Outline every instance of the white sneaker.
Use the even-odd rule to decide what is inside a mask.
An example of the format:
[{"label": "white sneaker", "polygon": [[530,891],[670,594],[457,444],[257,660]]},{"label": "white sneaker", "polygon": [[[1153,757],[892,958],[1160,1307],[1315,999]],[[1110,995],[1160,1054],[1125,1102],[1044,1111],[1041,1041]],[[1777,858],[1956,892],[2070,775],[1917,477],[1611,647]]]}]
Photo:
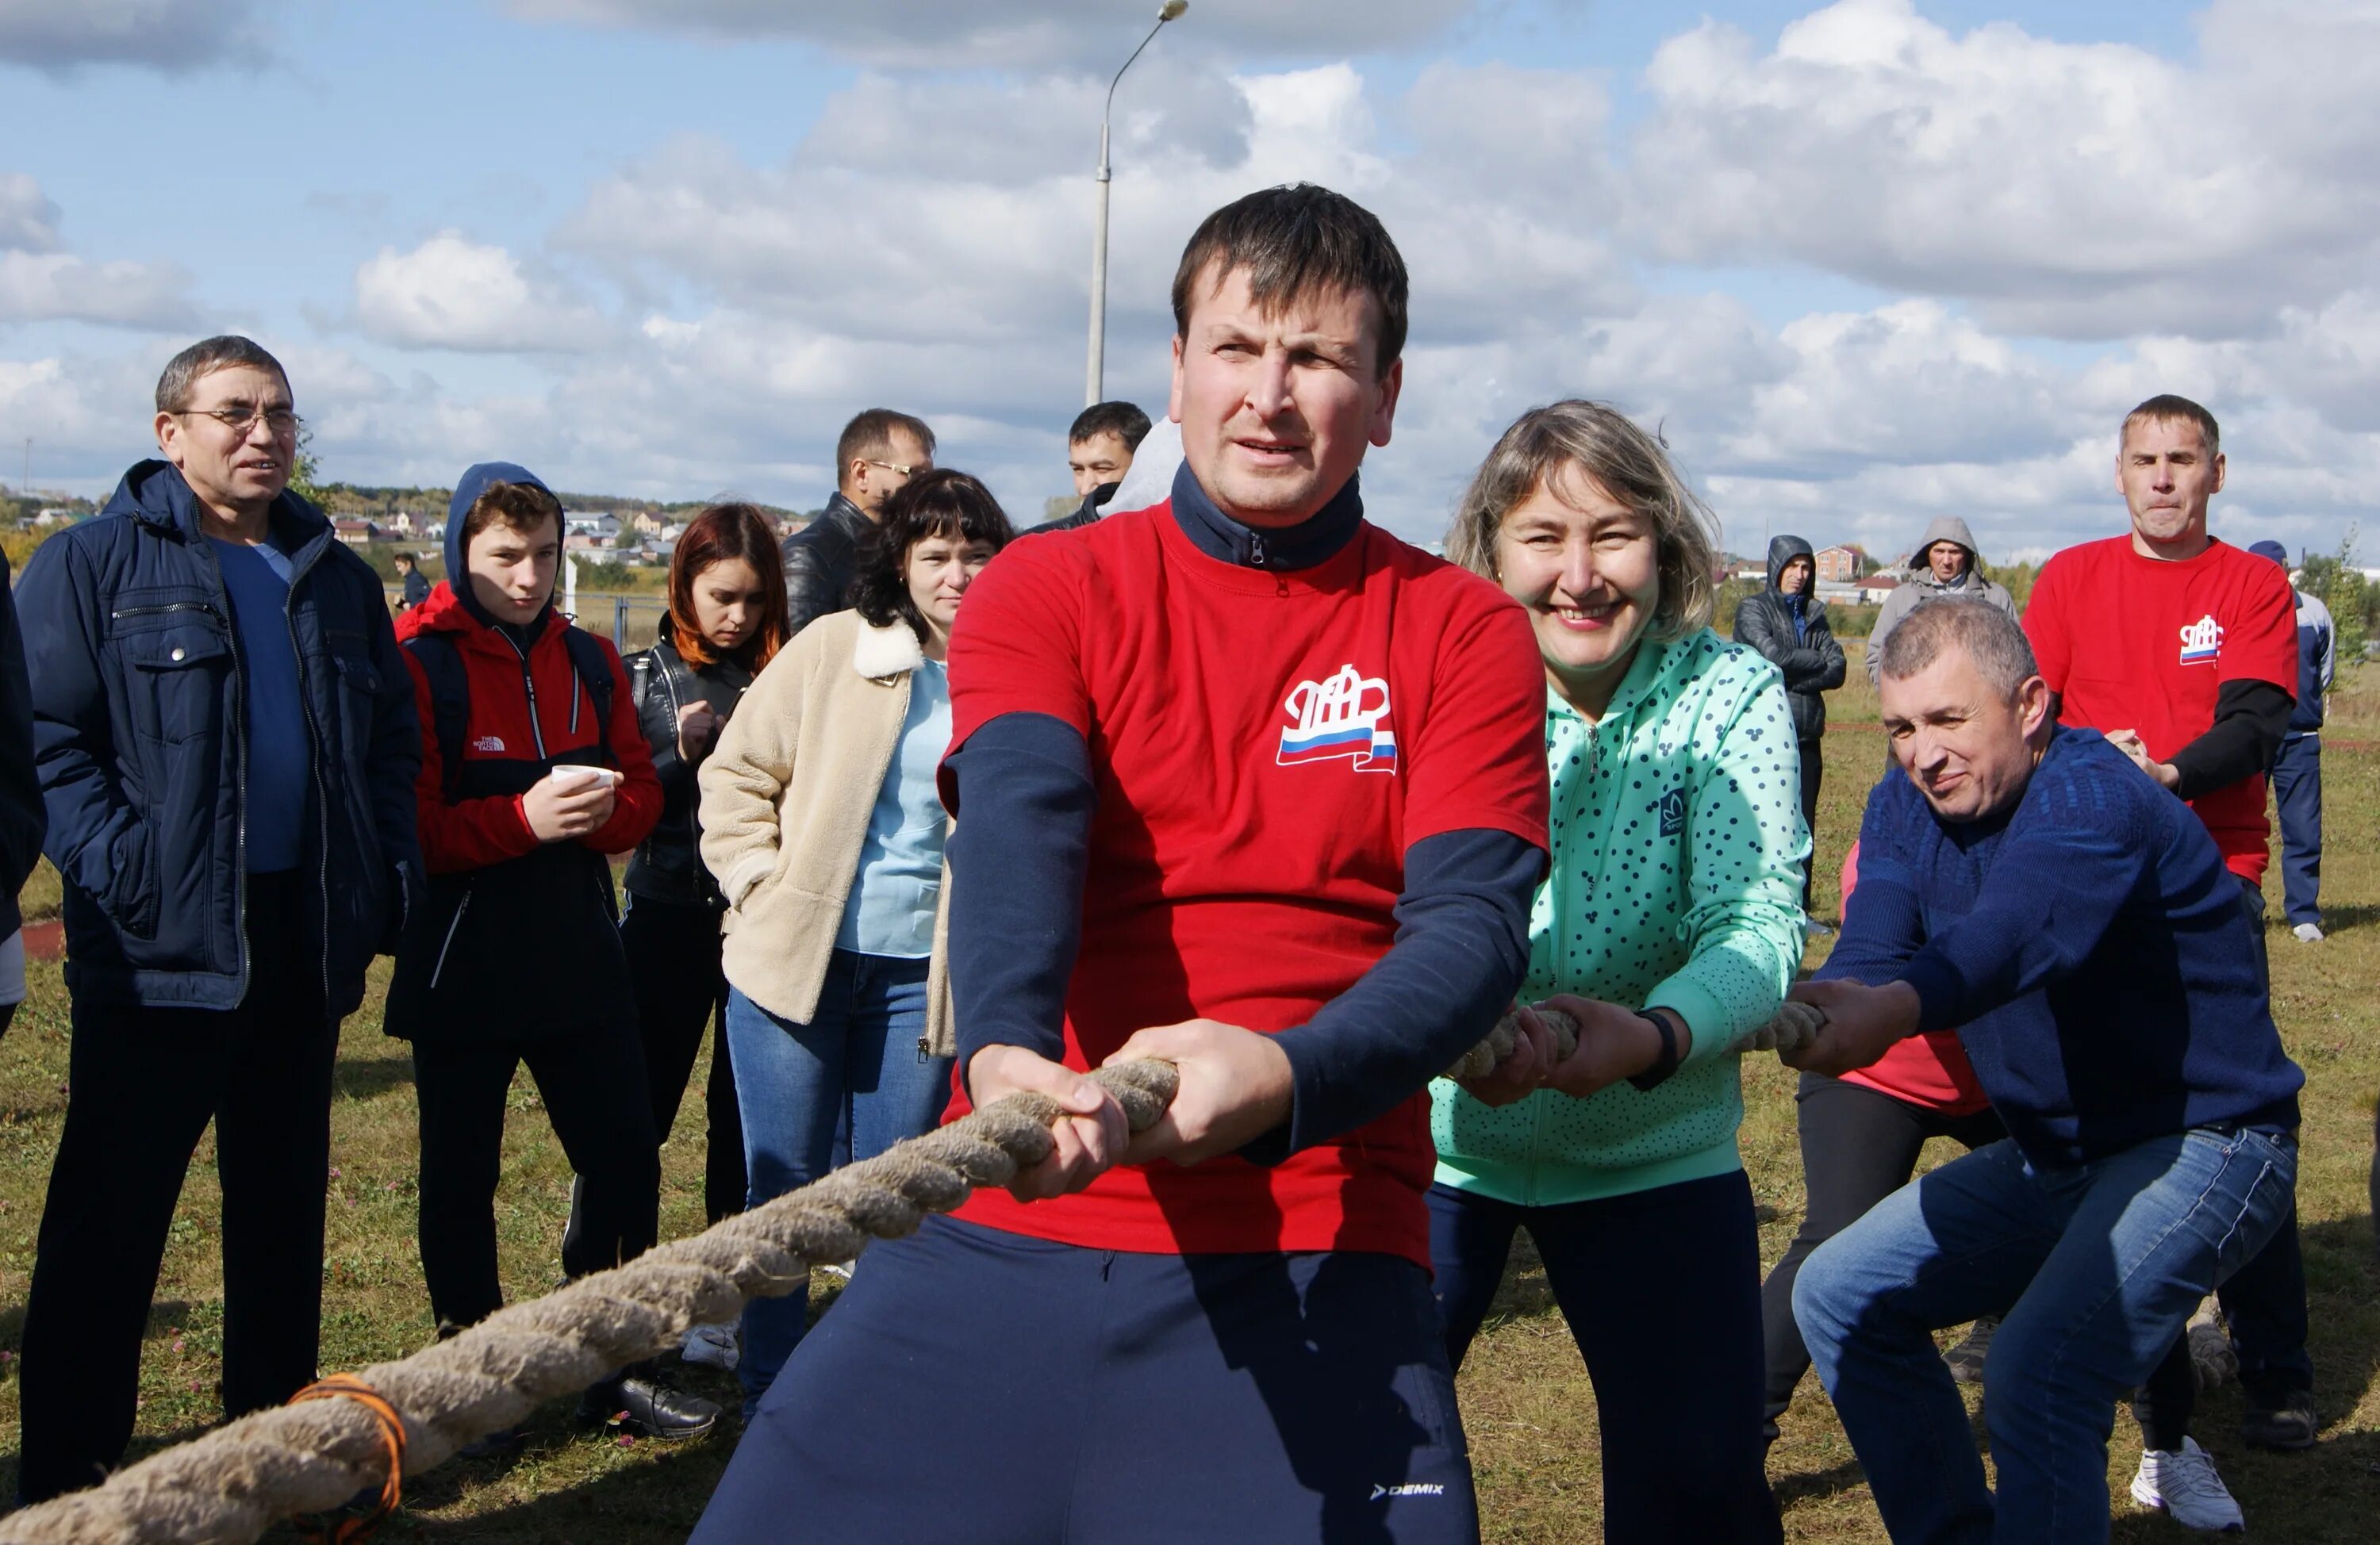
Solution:
[{"label": "white sneaker", "polygon": [[2130,1491],[2133,1500],[2143,1507],[2162,1510],[2182,1527],[2203,1532],[2244,1532],[2244,1515],[2221,1480],[2210,1457],[2192,1439],[2185,1437],[2180,1453],[2145,1450]]},{"label": "white sneaker", "polygon": [[2305,923],[2297,925],[2291,930],[2293,936],[2304,943],[2313,943],[2323,942],[2325,936],[2319,925],[2313,923]]},{"label": "white sneaker", "polygon": [[1806,918],[1804,927],[1805,937],[1812,939],[1829,937],[1834,935],[1836,930],[1815,918]]},{"label": "white sneaker", "polygon": [[683,1339],[681,1356],[684,1362],[708,1366],[733,1372],[740,1362],[740,1345],[736,1327],[732,1324],[698,1324],[690,1328]]}]

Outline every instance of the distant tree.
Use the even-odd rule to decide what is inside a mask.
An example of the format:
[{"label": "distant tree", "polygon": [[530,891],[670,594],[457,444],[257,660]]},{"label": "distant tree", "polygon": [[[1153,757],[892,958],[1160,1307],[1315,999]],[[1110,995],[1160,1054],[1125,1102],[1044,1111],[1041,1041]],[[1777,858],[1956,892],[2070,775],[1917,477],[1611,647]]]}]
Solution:
[{"label": "distant tree", "polygon": [[2366,579],[2355,561],[2358,528],[2350,525],[2336,554],[2309,554],[2304,557],[2296,586],[2321,600],[2332,614],[2335,631],[2334,646],[2337,659],[2342,663],[2361,663],[2366,642],[2380,631],[2380,588]]},{"label": "distant tree", "polygon": [[313,430],[309,427],[302,429],[298,440],[288,486],[290,490],[318,506],[325,505],[331,496],[321,481],[320,458],[309,449],[313,436]]}]

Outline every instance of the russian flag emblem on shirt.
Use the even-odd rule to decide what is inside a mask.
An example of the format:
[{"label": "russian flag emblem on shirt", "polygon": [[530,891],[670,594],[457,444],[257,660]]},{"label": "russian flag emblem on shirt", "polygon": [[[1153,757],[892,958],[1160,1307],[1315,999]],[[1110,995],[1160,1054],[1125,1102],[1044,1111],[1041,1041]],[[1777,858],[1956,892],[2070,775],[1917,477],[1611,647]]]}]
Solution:
[{"label": "russian flag emblem on shirt", "polygon": [[1284,699],[1283,709],[1295,722],[1281,729],[1277,764],[1290,766],[1336,758],[1352,758],[1355,771],[1395,771],[1398,760],[1396,739],[1389,725],[1390,695],[1385,680],[1364,677],[1351,662],[1327,680],[1300,682]]},{"label": "russian flag emblem on shirt", "polygon": [[2224,630],[2210,612],[2198,622],[2179,630],[2180,643],[2180,664],[2214,663],[2218,659]]}]

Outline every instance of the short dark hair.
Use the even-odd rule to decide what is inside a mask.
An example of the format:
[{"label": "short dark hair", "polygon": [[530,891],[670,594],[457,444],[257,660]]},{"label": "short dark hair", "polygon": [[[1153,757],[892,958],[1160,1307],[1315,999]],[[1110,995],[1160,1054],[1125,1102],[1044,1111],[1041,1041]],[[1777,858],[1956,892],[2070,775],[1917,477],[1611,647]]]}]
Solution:
[{"label": "short dark hair", "polygon": [[392,555],[393,561],[397,564],[412,567],[418,566],[418,561],[411,552],[400,550]]},{"label": "short dark hair", "polygon": [[929,630],[908,591],[905,561],[916,543],[937,537],[988,543],[997,551],[1014,539],[1014,528],[995,498],[979,479],[955,469],[939,468],[918,475],[887,499],[879,523],[865,539],[859,552],[850,593],[853,606],[868,623],[882,628],[905,621],[923,642]]},{"label": "short dark hair", "polygon": [[558,541],[565,537],[565,525],[563,507],[554,494],[529,483],[493,482],[477,497],[464,519],[461,541],[465,547],[491,525],[499,525],[528,534],[536,534],[549,518],[554,523]]},{"label": "short dark hair", "polygon": [[179,413],[187,410],[193,387],[203,377],[227,368],[249,367],[267,370],[278,377],[285,390],[290,385],[286,370],[272,354],[246,336],[227,334],[204,339],[183,349],[166,364],[157,382],[154,405],[159,413]]},{"label": "short dark hair", "polygon": [[1152,428],[1148,415],[1133,403],[1119,400],[1099,403],[1085,409],[1072,423],[1068,438],[1070,445],[1081,444],[1106,433],[1112,433],[1120,439],[1128,452],[1135,452]]},{"label": "short dark hair", "polygon": [[2119,443],[2134,424],[2140,422],[2191,422],[2200,428],[2207,455],[2211,457],[2220,453],[2220,432],[2216,420],[2210,411],[2194,401],[2174,394],[2167,393],[2151,397],[2135,407],[2126,416],[2119,432]]},{"label": "short dark hair", "polygon": [[895,433],[905,433],[917,441],[929,458],[936,449],[935,436],[925,422],[911,415],[881,407],[864,410],[849,421],[839,437],[836,449],[836,479],[839,486],[848,477],[850,465],[855,460],[880,458],[891,452]]},{"label": "short dark hair", "polygon": [[1988,684],[2011,699],[2028,678],[2038,674],[2038,664],[2022,626],[1996,606],[1984,602],[1944,598],[1927,602],[1912,610],[1888,634],[1878,661],[1880,676],[1902,681],[1929,668],[1947,647],[1964,650]]},{"label": "short dark hair", "polygon": [[1344,196],[1314,184],[1301,183],[1258,190],[1218,210],[1203,220],[1185,248],[1172,284],[1172,301],[1177,334],[1185,336],[1196,286],[1212,271],[1211,286],[1217,288],[1231,272],[1245,268],[1252,299],[1266,313],[1317,295],[1331,292],[1369,295],[1381,311],[1376,369],[1384,373],[1401,356],[1407,332],[1408,274],[1401,255],[1378,217]]}]

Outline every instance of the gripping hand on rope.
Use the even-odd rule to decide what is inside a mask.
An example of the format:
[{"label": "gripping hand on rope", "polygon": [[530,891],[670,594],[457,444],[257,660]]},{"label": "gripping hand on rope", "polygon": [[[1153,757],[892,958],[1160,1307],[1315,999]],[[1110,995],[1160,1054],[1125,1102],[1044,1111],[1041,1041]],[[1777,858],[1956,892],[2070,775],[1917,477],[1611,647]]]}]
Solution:
[{"label": "gripping hand on rope", "polygon": [[969,1062],[967,1085],[974,1105],[980,1110],[1013,1093],[1035,1093],[1050,1097],[1064,1114],[1052,1122],[1050,1153],[1039,1162],[1018,1168],[1005,1188],[1020,1201],[1040,1201],[1078,1191],[1123,1158],[1130,1136],[1123,1108],[1112,1092],[1089,1077],[1019,1046],[992,1044],[978,1052]]},{"label": "gripping hand on rope", "polygon": [[1179,1083],[1172,1102],[1153,1125],[1133,1136],[1123,1162],[1141,1165],[1162,1157],[1185,1165],[1236,1150],[1290,1119],[1293,1089],[1290,1060],[1273,1037],[1216,1020],[1203,1019],[1137,1031],[1106,1062],[1112,1066],[1148,1058],[1173,1065]]},{"label": "gripping hand on rope", "polygon": [[1918,1028],[1921,1006],[1915,989],[1898,982],[1874,987],[1845,979],[1800,983],[1791,992],[1791,1002],[1813,1006],[1824,1013],[1814,1040],[1795,1050],[1779,1049],[1780,1059],[1795,1068],[1832,1076],[1871,1066]]},{"label": "gripping hand on rope", "polygon": [[[1517,1006],[1485,1041],[1451,1072],[1476,1098],[1490,1105],[1507,1104],[1540,1088],[1551,1088],[1582,1099],[1652,1068],[1661,1056],[1660,1033],[1636,1011],[1620,1006],[1569,995],[1555,995],[1533,1006]],[[1667,1010],[1655,1010],[1667,1015],[1682,1057],[1692,1044],[1692,1032],[1681,1018]]]}]

